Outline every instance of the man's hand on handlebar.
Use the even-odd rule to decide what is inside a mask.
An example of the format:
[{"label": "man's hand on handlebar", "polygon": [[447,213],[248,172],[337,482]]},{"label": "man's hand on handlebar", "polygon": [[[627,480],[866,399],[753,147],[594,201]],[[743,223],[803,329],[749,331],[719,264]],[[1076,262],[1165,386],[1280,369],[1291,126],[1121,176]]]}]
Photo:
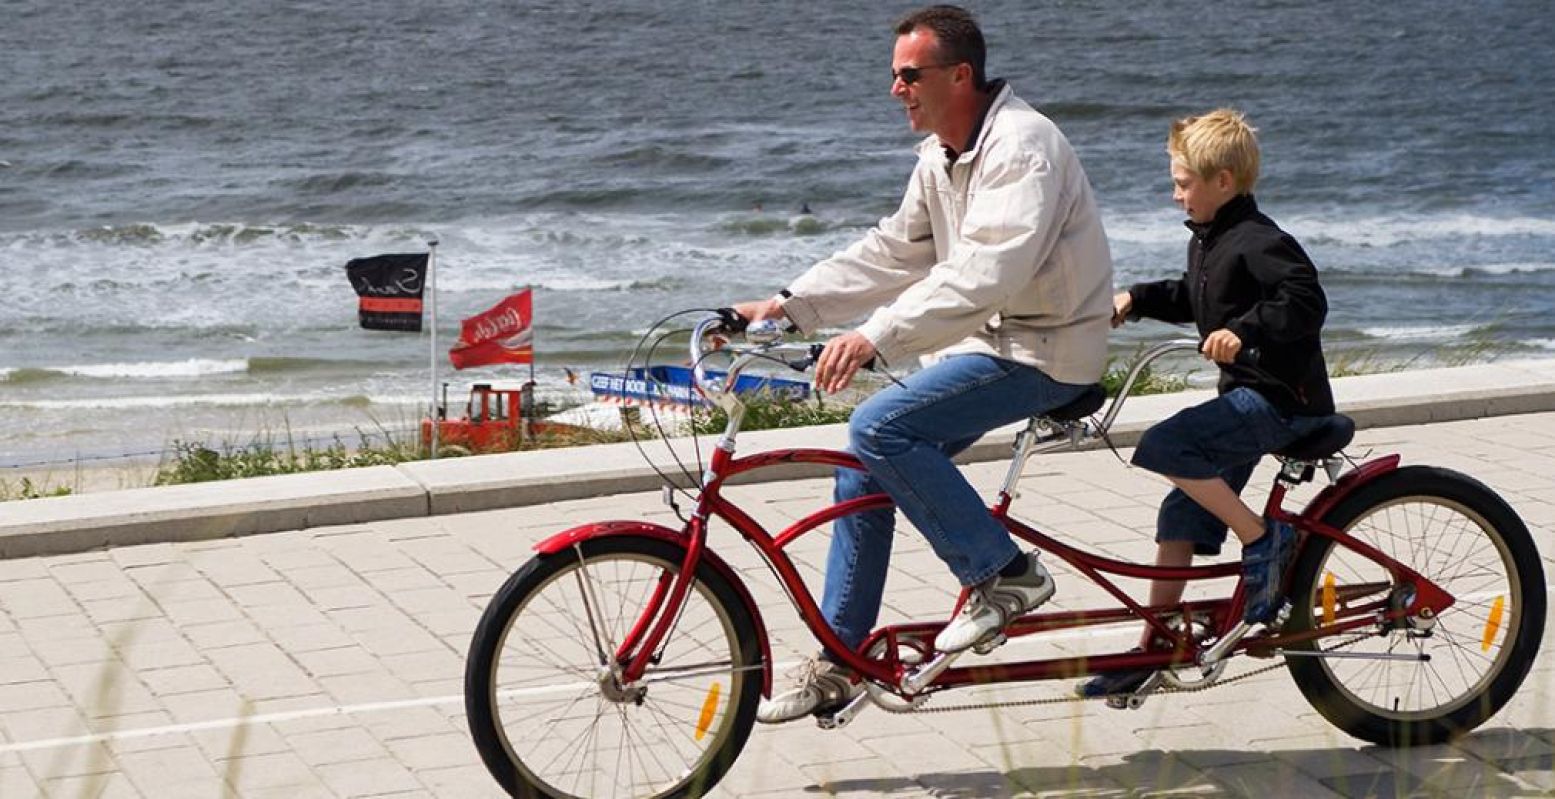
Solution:
[{"label": "man's hand on handlebar", "polygon": [[749,322],[761,321],[767,319],[784,319],[786,316],[780,302],[776,298],[737,304],[733,306],[734,311]]},{"label": "man's hand on handlebar", "polygon": [[1206,358],[1217,363],[1226,364],[1233,363],[1242,348],[1242,342],[1240,338],[1228,329],[1222,328],[1211,333],[1203,341],[1200,350]]},{"label": "man's hand on handlebar", "polygon": [[853,331],[835,337],[828,341],[816,362],[813,381],[815,386],[822,391],[834,394],[846,388],[850,383],[857,371],[876,357],[877,352],[872,342],[859,332]]}]

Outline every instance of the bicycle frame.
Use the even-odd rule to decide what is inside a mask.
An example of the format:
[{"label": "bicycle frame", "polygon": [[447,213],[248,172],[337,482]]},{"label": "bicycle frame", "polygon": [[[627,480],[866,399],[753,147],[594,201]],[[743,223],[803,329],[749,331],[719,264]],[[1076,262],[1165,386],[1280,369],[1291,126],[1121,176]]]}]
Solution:
[{"label": "bicycle frame", "polygon": [[[819,509],[773,535],[724,495],[721,487],[732,477],[767,467],[797,463],[863,469],[857,458],[846,452],[818,449],[786,449],[735,458],[734,436],[740,421],[737,407],[730,407],[730,425],[714,450],[692,516],[674,541],[686,551],[679,572],[663,574],[643,613],[616,648],[614,666],[624,684],[640,680],[676,620],[699,563],[708,557],[750,601],[737,576],[707,547],[708,519],[723,519],[754,547],[774,572],[816,640],[860,675],[907,697],[902,680],[911,665],[900,657],[902,647],[930,656],[923,648],[947,621],[906,623],[879,628],[855,651],[845,646],[827,624],[816,600],[784,550],[806,534],[846,515],[893,505],[885,494],[865,496]],[[1029,454],[1063,437],[1058,433],[1039,443],[1034,436],[1041,424],[1035,419],[1017,441],[1015,459],[991,512],[1014,535],[1062,560],[1118,601],[1114,607],[1033,614],[1014,621],[1005,631],[1009,638],[1130,621],[1144,622],[1169,646],[1149,650],[944,669],[923,690],[930,691],[963,685],[1048,679],[1114,671],[1170,668],[1198,662],[1206,649],[1189,622],[1174,628],[1171,620],[1205,618],[1213,638],[1222,638],[1240,622],[1243,601],[1241,581],[1228,598],[1191,601],[1160,607],[1141,605],[1106,575],[1137,579],[1197,581],[1240,576],[1240,565],[1236,562],[1201,566],[1163,567],[1111,559],[1058,540],[1009,515],[1015,483]],[[1402,606],[1386,596],[1352,606],[1350,601],[1376,593],[1376,585],[1347,586],[1343,612],[1329,614],[1322,626],[1300,634],[1255,636],[1238,642],[1220,656],[1242,651],[1266,657],[1278,648],[1413,617],[1429,617],[1453,605],[1454,597],[1398,561],[1321,520],[1326,512],[1362,486],[1397,468],[1398,456],[1384,456],[1358,466],[1321,491],[1301,512],[1292,514],[1281,507],[1288,490],[1311,463],[1287,460],[1269,495],[1263,514],[1292,524],[1301,536],[1301,550],[1324,538],[1379,565],[1415,593]],[[637,527],[609,523],[570,530],[538,544],[541,553],[556,553],[585,538],[628,533]],[[1141,367],[1182,343],[1174,342],[1151,349],[1136,365],[1099,429],[1109,428]],[[766,685],[770,685],[771,656],[765,657]],[[862,655],[883,644],[880,657]],[[727,385],[732,385],[738,370],[731,368]],[[759,632],[763,650],[767,634]],[[699,326],[694,343],[705,330]]]}]

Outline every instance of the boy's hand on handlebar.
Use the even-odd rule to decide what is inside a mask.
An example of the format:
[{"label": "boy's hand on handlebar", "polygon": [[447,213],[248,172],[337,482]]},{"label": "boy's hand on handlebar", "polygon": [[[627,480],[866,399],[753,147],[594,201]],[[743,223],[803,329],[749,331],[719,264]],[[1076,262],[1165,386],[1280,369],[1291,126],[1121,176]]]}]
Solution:
[{"label": "boy's hand on handlebar", "polygon": [[1200,348],[1206,358],[1220,364],[1231,364],[1242,349],[1242,342],[1240,338],[1228,329],[1223,328],[1213,332],[1206,337]]},{"label": "boy's hand on handlebar", "polygon": [[816,362],[814,376],[814,386],[827,393],[836,393],[846,388],[857,371],[877,355],[875,346],[861,333],[854,331],[834,337],[828,341]]},{"label": "boy's hand on handlebar", "polygon": [[1114,328],[1122,327],[1127,320],[1128,316],[1132,309],[1132,298],[1130,292],[1120,292],[1115,295],[1113,300],[1114,312],[1111,319],[1111,326]]}]

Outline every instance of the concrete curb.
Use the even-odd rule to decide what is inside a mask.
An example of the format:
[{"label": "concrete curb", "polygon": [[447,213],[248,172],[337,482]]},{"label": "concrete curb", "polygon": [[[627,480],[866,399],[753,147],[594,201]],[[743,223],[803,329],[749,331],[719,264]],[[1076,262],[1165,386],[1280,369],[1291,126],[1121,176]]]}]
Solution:
[{"label": "concrete curb", "polygon": [[[665,442],[646,442],[643,456],[632,443],[495,455],[348,470],[97,493],[0,503],[0,558],[27,557],[141,543],[198,540],[334,525],[485,510],[658,489],[664,481],[647,463],[678,475]],[[1339,378],[1333,384],[1340,408],[1364,428],[1418,424],[1555,410],[1555,360],[1537,360]],[[1119,415],[1110,437],[1117,447],[1131,446],[1152,423],[1214,395],[1211,390],[1132,398]],[[845,425],[751,432],[741,435],[742,452],[756,452],[782,447],[838,448],[846,443]],[[991,433],[961,456],[963,463],[1007,458],[1010,441],[1020,424]],[[750,483],[826,476],[828,468],[795,463],[748,475]],[[688,440],[676,441],[682,460],[694,456]],[[702,455],[705,460],[712,440],[704,439]]]}]

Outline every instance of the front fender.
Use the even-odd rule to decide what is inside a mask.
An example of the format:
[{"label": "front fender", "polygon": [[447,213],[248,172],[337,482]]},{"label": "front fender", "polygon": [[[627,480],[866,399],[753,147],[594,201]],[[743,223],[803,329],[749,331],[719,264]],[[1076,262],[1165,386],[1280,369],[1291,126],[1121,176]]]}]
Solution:
[{"label": "front fender", "polygon": [[[619,536],[636,536],[657,539],[684,550],[686,542],[684,534],[674,529],[643,521],[608,521],[585,524],[559,532],[537,543],[534,548],[539,554],[550,555],[562,551],[582,541]],[[735,570],[713,551],[704,546],[700,560],[719,573],[733,588],[743,602],[755,625],[763,670],[762,695],[771,697],[772,659],[766,628],[758,606]]]}]

